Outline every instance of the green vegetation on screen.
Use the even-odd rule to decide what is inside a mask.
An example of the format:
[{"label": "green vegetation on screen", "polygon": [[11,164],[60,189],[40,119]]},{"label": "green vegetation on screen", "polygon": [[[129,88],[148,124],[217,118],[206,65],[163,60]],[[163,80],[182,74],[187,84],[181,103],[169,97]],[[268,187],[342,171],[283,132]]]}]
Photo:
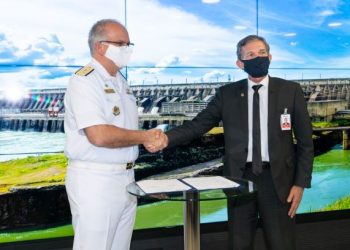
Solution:
[{"label": "green vegetation on screen", "polygon": [[[137,215],[136,218],[135,229],[151,228],[160,227],[167,227],[179,225],[183,224],[183,201],[163,201],[155,203],[141,206],[138,207]],[[204,201],[200,202],[200,213],[202,217],[209,215],[226,207],[226,200],[215,200],[211,201]]]},{"label": "green vegetation on screen", "polygon": [[42,186],[63,185],[66,171],[67,159],[63,154],[55,154],[53,155],[46,155],[35,157],[31,156],[21,159],[0,162],[0,194],[8,192],[10,188],[15,187],[19,188],[36,187]]},{"label": "green vegetation on screen", "polygon": [[14,242],[19,241],[25,241],[41,239],[53,238],[71,236],[73,235],[73,230],[71,225],[65,225],[63,226],[55,227],[47,229],[38,230],[24,231],[18,232],[4,233],[0,233],[0,243]]},{"label": "green vegetation on screen", "polygon": [[350,196],[349,196],[341,199],[332,204],[328,205],[319,211],[332,211],[337,210],[350,209]]},{"label": "green vegetation on screen", "polygon": [[333,120],[330,122],[323,121],[317,122],[312,122],[312,126],[315,128],[325,128],[341,126],[349,126],[350,122],[349,120],[345,119],[335,119],[337,120]]},{"label": "green vegetation on screen", "polygon": [[326,170],[332,167],[343,168],[349,168],[350,170],[350,156],[349,151],[343,150],[332,150],[324,154],[320,155],[316,157],[315,156],[313,171],[315,171],[313,172]]},{"label": "green vegetation on screen", "polygon": [[335,127],[339,125],[335,122],[312,122],[312,126],[315,128],[324,128]]}]

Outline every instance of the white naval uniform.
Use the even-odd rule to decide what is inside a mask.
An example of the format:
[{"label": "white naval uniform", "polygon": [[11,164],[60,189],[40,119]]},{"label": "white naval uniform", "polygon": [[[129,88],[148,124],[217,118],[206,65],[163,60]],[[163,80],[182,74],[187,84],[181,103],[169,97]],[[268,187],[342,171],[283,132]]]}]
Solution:
[{"label": "white naval uniform", "polygon": [[114,77],[110,76],[103,66],[93,58],[88,66],[84,68],[88,70],[86,74],[76,74],[71,77],[65,96],[65,128],[66,138],[65,153],[69,160],[66,178],[66,187],[72,215],[72,223],[75,232],[73,250],[126,250],[130,248],[131,237],[135,219],[136,209],[136,198],[127,193],[126,186],[134,180],[134,170],[126,170],[126,163],[134,162],[138,155],[138,146],[115,148],[96,147],[88,141],[83,129],[95,125],[107,124],[134,130],[138,129],[138,119],[136,99],[128,89],[125,79],[119,73]]}]

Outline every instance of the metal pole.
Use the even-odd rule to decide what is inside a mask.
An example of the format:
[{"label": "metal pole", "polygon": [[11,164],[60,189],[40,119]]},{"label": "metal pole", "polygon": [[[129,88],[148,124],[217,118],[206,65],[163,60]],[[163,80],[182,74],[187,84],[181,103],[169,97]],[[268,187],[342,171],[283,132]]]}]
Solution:
[{"label": "metal pole", "polygon": [[258,17],[259,15],[258,14],[259,8],[258,4],[259,0],[256,0],[256,34],[259,35],[259,27],[258,23],[259,23]]},{"label": "metal pole", "polygon": [[199,199],[198,201],[199,194],[198,192],[188,191],[183,193],[186,201],[184,204],[184,250],[200,250],[200,218]]},{"label": "metal pole", "polygon": [[[126,29],[127,27],[127,0],[125,0],[124,3],[124,23]],[[128,66],[126,66],[125,69],[125,77],[127,81],[128,79]]]},{"label": "metal pole", "polygon": [[126,28],[127,26],[127,0],[125,0],[124,3],[124,24]]}]

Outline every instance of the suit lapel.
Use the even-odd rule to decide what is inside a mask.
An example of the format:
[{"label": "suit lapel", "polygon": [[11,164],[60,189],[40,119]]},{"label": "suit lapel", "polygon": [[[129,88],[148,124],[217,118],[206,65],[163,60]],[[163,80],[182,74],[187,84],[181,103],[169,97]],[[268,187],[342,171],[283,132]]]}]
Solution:
[{"label": "suit lapel", "polygon": [[274,119],[279,119],[279,115],[275,112],[277,112],[278,98],[278,93],[279,85],[275,80],[274,78],[270,77],[269,76],[268,103],[268,138],[272,138],[272,137],[276,132],[274,126],[271,124],[274,124]]},{"label": "suit lapel", "polygon": [[242,83],[240,87],[239,97],[238,97],[240,100],[239,104],[240,104],[239,110],[240,112],[240,116],[242,127],[243,135],[241,136],[244,136],[244,140],[246,143],[246,147],[248,147],[248,82],[246,78]]}]

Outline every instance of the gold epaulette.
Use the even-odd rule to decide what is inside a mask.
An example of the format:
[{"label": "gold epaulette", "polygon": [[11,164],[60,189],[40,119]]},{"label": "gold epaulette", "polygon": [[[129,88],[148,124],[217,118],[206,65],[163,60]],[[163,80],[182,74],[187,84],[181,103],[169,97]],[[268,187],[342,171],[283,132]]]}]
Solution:
[{"label": "gold epaulette", "polygon": [[76,75],[81,76],[85,76],[89,75],[93,70],[94,72],[94,68],[90,66],[87,65],[79,69],[75,72]]}]

